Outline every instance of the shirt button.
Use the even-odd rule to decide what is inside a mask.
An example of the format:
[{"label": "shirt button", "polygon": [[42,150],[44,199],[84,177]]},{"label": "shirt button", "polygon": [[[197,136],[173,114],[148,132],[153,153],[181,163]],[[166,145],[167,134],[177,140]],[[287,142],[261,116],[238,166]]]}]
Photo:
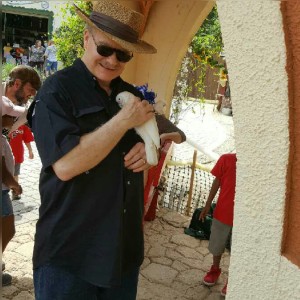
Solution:
[{"label": "shirt button", "polygon": [[132,183],[129,181],[127,181],[127,184],[130,185]]},{"label": "shirt button", "polygon": [[89,173],[89,171],[84,172],[88,175]]},{"label": "shirt button", "polygon": [[122,155],[125,155],[127,153],[123,152],[122,151]]},{"label": "shirt button", "polygon": [[124,215],[126,213],[126,209],[124,209]]}]

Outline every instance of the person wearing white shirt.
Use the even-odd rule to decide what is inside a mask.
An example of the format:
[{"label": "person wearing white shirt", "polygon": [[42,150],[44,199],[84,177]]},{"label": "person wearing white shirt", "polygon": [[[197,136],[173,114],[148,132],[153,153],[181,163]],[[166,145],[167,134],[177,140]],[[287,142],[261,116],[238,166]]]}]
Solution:
[{"label": "person wearing white shirt", "polygon": [[45,54],[46,62],[46,75],[48,76],[52,74],[57,71],[57,64],[58,66],[57,59],[57,50],[53,40],[50,40],[47,47],[44,56]]}]

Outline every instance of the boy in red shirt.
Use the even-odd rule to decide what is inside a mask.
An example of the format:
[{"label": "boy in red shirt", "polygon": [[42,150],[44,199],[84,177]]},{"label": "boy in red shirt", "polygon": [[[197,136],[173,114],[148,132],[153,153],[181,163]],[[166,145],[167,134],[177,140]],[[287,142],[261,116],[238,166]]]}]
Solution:
[{"label": "boy in red shirt", "polygon": [[[29,159],[33,159],[34,157],[32,149],[30,143],[35,140],[31,131],[28,126],[24,125],[22,125],[16,130],[9,134],[9,143],[11,147],[15,161],[14,177],[17,182],[18,182],[18,177],[20,174],[20,167],[22,162],[23,164],[24,160],[24,147],[23,143],[25,144],[28,150],[29,155]],[[22,196],[18,195],[12,191],[12,199],[15,200],[19,200]]]},{"label": "boy in red shirt", "polygon": [[[229,239],[231,239],[231,235],[233,223],[233,215],[235,191],[236,179],[236,154],[224,154],[219,159],[211,172],[215,177],[206,204],[199,217],[200,220],[204,221],[205,217],[209,211],[213,200],[220,187],[220,192],[216,206],[213,215],[213,219],[208,250],[213,254],[213,264],[209,272],[203,277],[203,283],[208,286],[214,285],[221,273],[220,264],[221,258]],[[221,295],[225,296],[227,291],[227,281],[221,292]]]}]

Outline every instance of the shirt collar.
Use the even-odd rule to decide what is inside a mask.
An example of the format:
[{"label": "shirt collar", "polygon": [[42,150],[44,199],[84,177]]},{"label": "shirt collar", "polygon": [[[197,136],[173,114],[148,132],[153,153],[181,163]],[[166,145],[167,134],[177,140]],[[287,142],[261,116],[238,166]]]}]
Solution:
[{"label": "shirt collar", "polygon": [[[84,63],[80,58],[79,58],[75,60],[73,66],[78,69],[84,72],[85,77],[86,76],[93,86],[98,86],[101,88],[98,84],[97,78],[90,72]],[[112,90],[119,84],[122,80],[120,76],[118,76],[118,77],[112,80],[110,86]]]}]

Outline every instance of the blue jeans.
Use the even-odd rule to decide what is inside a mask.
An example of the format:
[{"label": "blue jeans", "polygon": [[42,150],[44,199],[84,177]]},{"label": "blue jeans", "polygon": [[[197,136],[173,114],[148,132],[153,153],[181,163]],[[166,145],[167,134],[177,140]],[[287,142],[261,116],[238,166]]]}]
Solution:
[{"label": "blue jeans", "polygon": [[2,190],[2,216],[6,216],[14,214],[13,213],[13,208],[11,200],[9,194],[9,190]]},{"label": "blue jeans", "polygon": [[52,71],[56,72],[57,70],[58,62],[56,61],[51,61],[47,60],[46,63],[46,70],[49,71],[51,70]]},{"label": "blue jeans", "polygon": [[136,268],[132,271],[124,275],[121,286],[109,288],[101,288],[93,285],[61,268],[48,264],[35,269],[33,273],[34,278],[35,296],[35,300],[135,300],[136,298],[138,280],[139,268]]}]

